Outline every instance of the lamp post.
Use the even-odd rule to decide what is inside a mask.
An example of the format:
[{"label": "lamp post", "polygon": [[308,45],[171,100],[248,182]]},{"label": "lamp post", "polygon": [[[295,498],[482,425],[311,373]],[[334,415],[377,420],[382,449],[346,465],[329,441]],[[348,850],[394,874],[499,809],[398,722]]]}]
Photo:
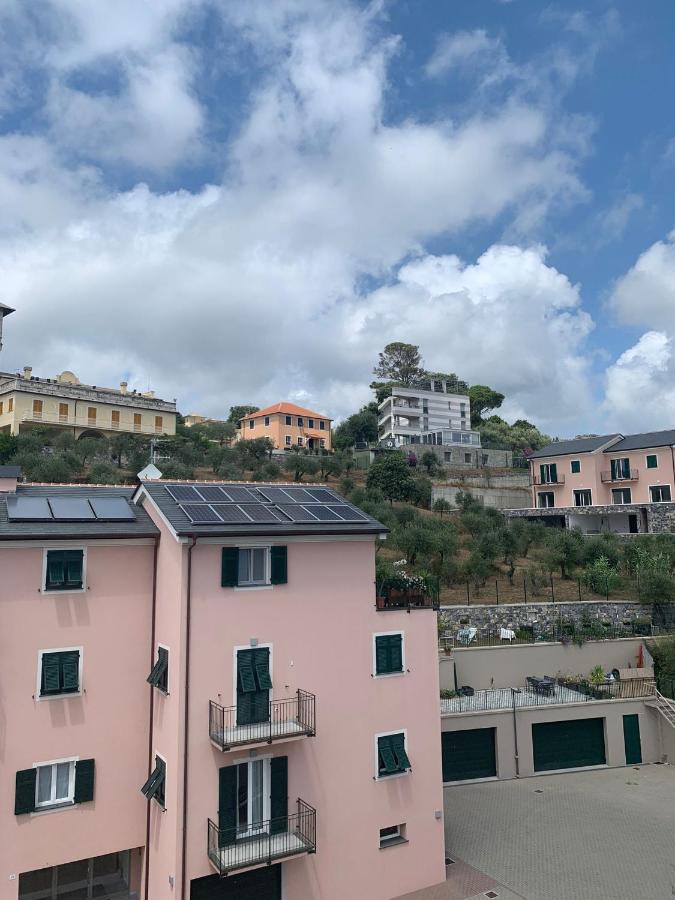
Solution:
[{"label": "lamp post", "polygon": [[3,321],[5,317],[16,311],[14,309],[1,303],[0,304],[0,351],[2,348],[2,331]]}]

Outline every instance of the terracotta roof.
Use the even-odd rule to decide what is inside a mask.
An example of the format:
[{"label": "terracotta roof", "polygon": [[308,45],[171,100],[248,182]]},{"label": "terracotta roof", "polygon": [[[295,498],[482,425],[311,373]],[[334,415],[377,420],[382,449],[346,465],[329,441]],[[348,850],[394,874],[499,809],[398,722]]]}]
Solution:
[{"label": "terracotta roof", "polygon": [[281,402],[247,415],[243,417],[240,421],[258,418],[262,416],[278,413],[288,415],[317,418],[332,421],[329,417],[299,406],[295,404],[286,402]]},{"label": "terracotta roof", "polygon": [[305,429],[304,432],[305,435],[312,438],[316,438],[325,439],[327,432],[313,429]]}]

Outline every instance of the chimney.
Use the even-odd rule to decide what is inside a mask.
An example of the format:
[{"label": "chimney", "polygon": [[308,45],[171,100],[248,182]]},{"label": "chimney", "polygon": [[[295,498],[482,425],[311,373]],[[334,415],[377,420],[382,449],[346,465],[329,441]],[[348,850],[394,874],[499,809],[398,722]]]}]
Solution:
[{"label": "chimney", "polygon": [[23,378],[26,380],[30,380],[32,376],[32,367],[30,366],[24,366],[23,371]]},{"label": "chimney", "polygon": [[125,394],[127,393],[128,382],[124,381],[123,381],[121,382],[120,383],[120,393]]},{"label": "chimney", "polygon": [[16,493],[17,483],[23,480],[21,467],[13,465],[0,465],[0,493]]}]

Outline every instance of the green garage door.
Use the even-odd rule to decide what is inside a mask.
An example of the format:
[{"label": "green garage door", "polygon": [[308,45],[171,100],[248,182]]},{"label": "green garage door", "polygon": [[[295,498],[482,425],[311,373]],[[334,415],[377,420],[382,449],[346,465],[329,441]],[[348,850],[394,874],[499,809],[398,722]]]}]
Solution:
[{"label": "green garage door", "polygon": [[596,718],[532,724],[532,733],[534,764],[534,771],[545,771],[599,765],[606,763],[603,718]]},{"label": "green garage door", "polygon": [[240,874],[234,874],[222,879],[217,875],[209,876],[191,881],[190,900],[281,900],[281,865],[268,866]]},{"label": "green garage door", "polygon": [[496,776],[495,728],[484,728],[450,732],[442,732],[442,755],[443,781],[447,782]]}]

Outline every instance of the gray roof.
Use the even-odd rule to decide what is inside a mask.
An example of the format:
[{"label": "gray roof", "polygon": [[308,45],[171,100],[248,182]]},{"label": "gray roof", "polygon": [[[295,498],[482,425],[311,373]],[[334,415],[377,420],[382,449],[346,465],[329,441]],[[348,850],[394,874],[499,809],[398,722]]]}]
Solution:
[{"label": "gray roof", "polygon": [[[596,450],[615,438],[621,438],[620,434],[617,433],[613,434],[554,442],[534,452],[530,456],[531,459],[572,454],[578,453],[589,452]],[[616,445],[611,448],[614,450]]]},{"label": "gray roof", "polygon": [[[71,539],[132,538],[154,537],[160,533],[149,516],[142,508],[134,505],[135,519],[126,521],[103,521],[94,519],[89,521],[9,521],[7,511],[7,497],[12,495],[0,492],[0,540],[29,540],[42,539],[65,540]],[[98,497],[122,497],[130,502],[134,491],[134,487],[97,487],[86,485],[45,485],[19,484],[16,491],[16,497],[74,497],[88,499]]]},{"label": "gray roof", "polygon": [[[147,481],[137,488],[137,497],[146,492],[178,536],[198,535],[211,536],[282,536],[318,534],[337,535],[386,533],[389,529],[347,501],[333,490],[321,484],[242,483],[226,482],[187,482]],[[193,522],[183,509],[181,503],[169,493],[170,488],[200,487],[246,490],[253,492],[253,499],[248,503],[243,500],[228,502],[226,498],[217,503],[200,501],[199,507],[211,507],[221,511],[225,521],[205,524]],[[292,521],[282,510],[325,508],[337,505],[354,512],[353,521],[347,521],[329,513],[322,512],[329,520],[318,521],[312,514],[302,513],[303,521]],[[251,521],[239,510],[256,506],[262,515],[268,514],[274,521]],[[317,499],[303,499],[293,492],[304,489],[322,492]],[[289,489],[296,499],[279,500],[278,489]],[[271,501],[257,491],[272,489],[277,500]],[[226,521],[231,518],[241,521]]]},{"label": "gray roof", "polygon": [[17,478],[21,477],[21,467],[17,465],[0,465],[0,478]]},{"label": "gray roof", "polygon": [[656,432],[628,435],[604,452],[611,452],[626,451],[640,449],[647,449],[675,445],[675,430],[664,430]]}]

